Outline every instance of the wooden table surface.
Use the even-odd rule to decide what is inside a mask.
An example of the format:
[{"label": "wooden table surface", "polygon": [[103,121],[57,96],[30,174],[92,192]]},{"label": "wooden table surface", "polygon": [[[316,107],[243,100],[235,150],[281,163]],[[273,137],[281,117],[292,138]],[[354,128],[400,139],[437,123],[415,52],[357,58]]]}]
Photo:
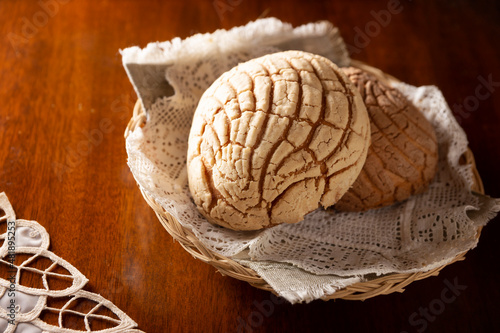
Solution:
[{"label": "wooden table surface", "polygon": [[[143,47],[153,41],[162,41],[244,24],[261,16],[274,16],[294,25],[326,19],[339,27],[354,59],[362,60],[414,85],[438,85],[468,135],[487,194],[500,198],[500,6],[494,1],[372,1],[318,1],[309,3],[287,0],[270,2],[244,0],[166,1],[0,0],[0,191],[6,192],[19,218],[39,221],[51,235],[51,250],[78,268],[90,280],[86,288],[110,300],[137,322],[144,332],[370,332],[482,332],[500,330],[499,246],[500,220],[496,218],[484,229],[478,247],[469,253],[466,260],[447,267],[437,276],[411,284],[404,293],[378,297],[364,301],[319,301],[301,305],[278,304],[269,309],[260,307],[270,301],[270,294],[218,273],[212,267],[194,259],[164,230],[143,198],[127,166],[123,132],[130,117],[136,96],[122,66],[118,50],[135,45]],[[457,297],[446,303],[441,302],[447,283],[458,284]]]}]

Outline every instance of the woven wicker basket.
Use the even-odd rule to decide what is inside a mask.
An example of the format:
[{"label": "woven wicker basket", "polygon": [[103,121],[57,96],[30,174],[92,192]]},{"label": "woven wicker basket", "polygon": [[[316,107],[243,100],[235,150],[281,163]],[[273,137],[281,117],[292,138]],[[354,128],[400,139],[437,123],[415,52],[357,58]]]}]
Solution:
[{"label": "woven wicker basket", "polygon": [[[247,282],[254,287],[275,293],[269,284],[265,281],[253,270],[242,265],[231,259],[207,249],[190,230],[183,226],[143,191],[141,190],[146,202],[152,207],[161,223],[170,235],[181,244],[183,248],[195,258],[213,266],[222,274]],[[446,265],[428,271],[413,273],[400,273],[388,274],[369,281],[357,283],[346,287],[322,299],[325,300],[337,299],[354,300],[363,300],[380,295],[385,295],[395,292],[403,292],[405,287],[414,281],[420,280],[432,276],[437,276]],[[471,165],[474,177],[473,191],[484,194],[483,184],[476,168],[472,152],[468,150],[461,158],[460,163]],[[143,126],[146,121],[146,114],[138,100],[133,110],[133,115],[125,131],[125,137],[138,126]],[[398,80],[380,70],[357,61],[352,61],[351,65],[358,67],[371,72],[384,81],[389,82]],[[455,257],[449,264],[465,259],[466,251]],[[480,234],[481,228],[477,232],[477,238]]]}]

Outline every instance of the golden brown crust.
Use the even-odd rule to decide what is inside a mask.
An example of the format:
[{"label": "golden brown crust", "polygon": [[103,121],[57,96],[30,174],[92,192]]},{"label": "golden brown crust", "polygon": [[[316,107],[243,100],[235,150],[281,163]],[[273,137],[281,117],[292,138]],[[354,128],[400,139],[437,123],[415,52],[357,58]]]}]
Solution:
[{"label": "golden brown crust", "polygon": [[402,201],[415,194],[423,192],[434,177],[436,171],[438,158],[438,150],[435,132],[430,122],[426,120],[422,113],[396,89],[388,86],[381,82],[373,75],[356,68],[351,67],[342,69],[359,90],[367,108],[370,119],[372,132],[371,143],[365,165],[362,170],[359,177],[350,189],[334,207],[343,211],[360,211],[389,205],[395,202]]},{"label": "golden brown crust", "polygon": [[365,161],[370,138],[369,120],[364,104],[358,91],[336,65],[322,57],[299,51],[287,51],[264,56],[239,65],[217,79],[202,97],[195,113],[189,139],[188,160],[188,178],[192,196],[200,211],[211,222],[236,230],[254,230],[282,223],[293,223],[301,221],[306,214],[322,205],[326,207],[332,205],[345,193],[355,180]]}]

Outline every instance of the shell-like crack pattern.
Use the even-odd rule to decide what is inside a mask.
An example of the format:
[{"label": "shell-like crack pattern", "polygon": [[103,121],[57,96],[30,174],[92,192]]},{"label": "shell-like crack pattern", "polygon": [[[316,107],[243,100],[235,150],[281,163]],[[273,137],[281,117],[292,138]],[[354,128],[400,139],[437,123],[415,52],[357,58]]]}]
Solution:
[{"label": "shell-like crack pattern", "polygon": [[333,205],[350,187],[358,175],[365,161],[370,139],[370,128],[368,115],[360,94],[339,68],[326,58],[300,51],[288,51],[269,55],[240,64],[217,79],[202,97],[195,113],[189,139],[188,158],[188,173],[190,189],[194,200],[202,214],[211,222],[237,230],[253,230],[284,223],[293,223],[301,221],[305,215],[321,205],[325,207]]},{"label": "shell-like crack pattern", "polygon": [[343,70],[361,93],[369,114],[371,125],[371,145],[368,152],[367,160],[358,178],[351,188],[335,206],[337,210],[352,211],[360,211],[385,206],[396,202],[405,200],[412,195],[423,192],[434,177],[437,168],[438,156],[437,140],[433,127],[423,114],[396,89],[392,88],[381,82],[373,75],[356,68],[344,68]]}]

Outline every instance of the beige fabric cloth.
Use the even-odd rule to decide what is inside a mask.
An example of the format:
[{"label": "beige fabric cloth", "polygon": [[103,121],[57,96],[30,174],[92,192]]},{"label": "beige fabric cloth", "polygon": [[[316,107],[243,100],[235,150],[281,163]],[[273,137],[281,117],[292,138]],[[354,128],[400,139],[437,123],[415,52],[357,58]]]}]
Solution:
[{"label": "beige fabric cloth", "polygon": [[[109,327],[105,332],[143,332],[132,328],[138,326],[133,320],[111,302],[100,295],[83,290],[88,280],[82,273],[68,262],[49,250],[49,235],[43,226],[35,221],[16,219],[14,211],[5,193],[0,193],[0,211],[4,211],[0,216],[0,224],[7,224],[6,232],[0,235],[0,262],[3,267],[9,267],[9,279],[0,278],[0,332],[11,333],[18,333],[25,332],[36,333],[93,332],[91,320],[94,319],[109,323]],[[86,331],[79,331],[67,328],[66,322],[61,319],[68,314],[80,316],[85,323]],[[21,276],[28,271],[34,276],[38,275],[41,279],[39,288],[21,284]],[[48,310],[55,315],[59,316],[59,321],[57,326],[52,323],[47,323],[39,317],[43,310]],[[52,289],[48,281],[53,278],[71,281],[71,285],[63,289]],[[96,304],[93,308],[86,312],[74,309],[71,304]],[[53,262],[45,269],[41,269],[31,265],[39,259]],[[55,298],[65,299],[71,297],[62,305],[47,305]],[[20,263],[16,256],[27,258]],[[106,314],[98,314],[104,309]]]},{"label": "beige fabric cloth", "polygon": [[[396,85],[424,114],[435,127],[439,144],[439,170],[428,191],[397,205],[362,213],[335,213],[323,210],[316,210],[299,223],[253,232],[238,232],[211,225],[201,216],[191,200],[188,188],[185,165],[188,135],[194,110],[201,95],[217,77],[238,63],[267,53],[289,49],[298,49],[323,55],[342,67],[350,64],[345,46],[336,28],[326,21],[294,28],[270,17],[228,31],[220,30],[212,34],[196,35],[185,40],[175,39],[171,42],[153,43],[142,49],[134,47],[122,51],[124,65],[147,111],[147,122],[144,127],[135,129],[127,138],[128,163],[135,178],[143,190],[182,224],[192,230],[208,249],[230,257],[234,256],[244,264],[254,269],[282,296],[291,302],[310,301],[330,294],[342,287],[363,280],[368,276],[400,272],[426,271],[449,262],[458,254],[475,247],[477,228],[496,215],[500,207],[497,200],[470,193],[473,176],[470,165],[460,165],[459,158],[467,149],[467,137],[455,120],[439,89],[433,86],[415,87],[402,83]],[[143,80],[153,76],[155,80]]]}]

